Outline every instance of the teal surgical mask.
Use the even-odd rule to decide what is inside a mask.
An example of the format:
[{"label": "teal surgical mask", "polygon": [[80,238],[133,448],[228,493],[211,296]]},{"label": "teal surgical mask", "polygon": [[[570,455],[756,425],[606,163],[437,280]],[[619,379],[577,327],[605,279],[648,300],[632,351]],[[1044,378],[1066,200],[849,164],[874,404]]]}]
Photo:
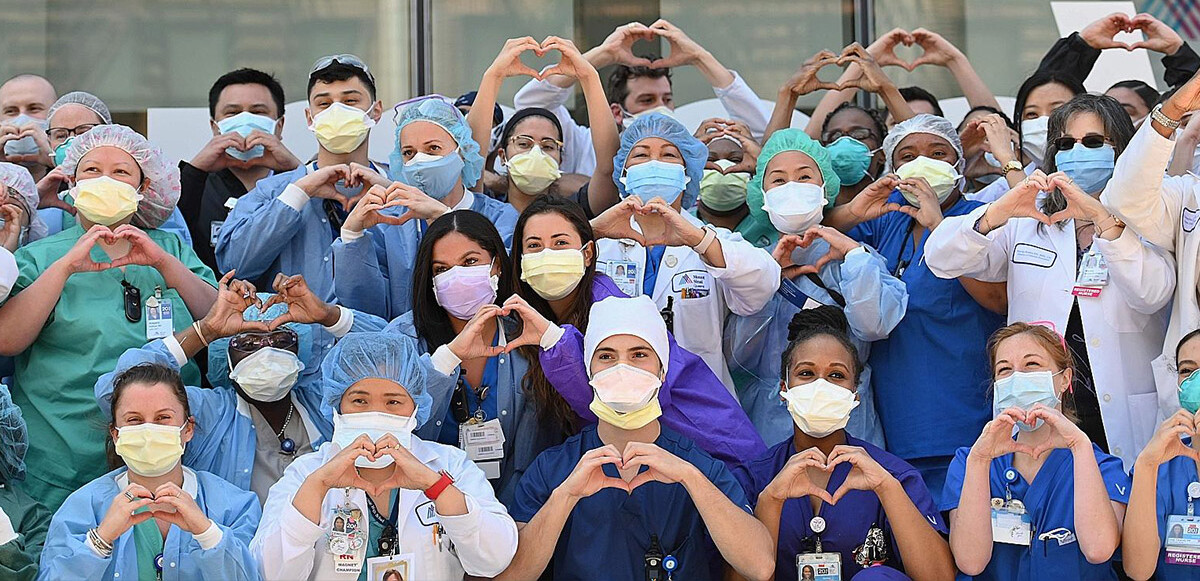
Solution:
[{"label": "teal surgical mask", "polygon": [[70,137],[57,147],[54,152],[54,159],[56,166],[61,166],[64,161],[70,145],[73,142],[74,136]]},{"label": "teal surgical mask", "polygon": [[825,147],[831,155],[831,164],[844,185],[851,185],[859,183],[867,176],[873,153],[867,145],[862,142],[847,135],[843,135]]},{"label": "teal surgical mask", "polygon": [[1193,372],[1179,385],[1179,397],[1180,405],[1190,413],[1196,413],[1200,408],[1200,373]]}]

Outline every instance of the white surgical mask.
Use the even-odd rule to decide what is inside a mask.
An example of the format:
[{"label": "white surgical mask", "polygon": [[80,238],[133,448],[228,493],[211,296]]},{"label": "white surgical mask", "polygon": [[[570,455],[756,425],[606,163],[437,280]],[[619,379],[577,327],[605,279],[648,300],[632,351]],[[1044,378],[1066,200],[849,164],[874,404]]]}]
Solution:
[{"label": "white surgical mask", "polygon": [[799,234],[821,221],[826,203],[824,188],[820,185],[793,181],[775,187],[765,192],[763,208],[767,213],[771,223],[780,232],[786,234]]},{"label": "white surgical mask", "polygon": [[1044,159],[1047,146],[1048,136],[1048,116],[1044,116],[1033,119],[1021,121],[1022,149],[1033,158],[1040,167]]},{"label": "white surgical mask", "polygon": [[304,367],[296,354],[290,351],[269,347],[259,349],[234,365],[229,376],[253,400],[267,402],[279,401],[285,397],[296,383]]},{"label": "white surgical mask", "polygon": [[[334,413],[333,418],[334,431],[331,441],[344,450],[361,435],[367,435],[374,443],[389,434],[395,437],[401,446],[407,449],[411,448],[412,433],[416,428],[416,409],[410,416],[401,416],[384,412],[365,412],[342,414]],[[384,456],[372,461],[362,456],[356,459],[355,466],[363,468],[384,468],[395,462],[391,456]]]},{"label": "white surgical mask", "polygon": [[630,413],[646,407],[656,396],[662,384],[660,379],[652,373],[626,364],[619,364],[594,374],[590,381],[598,399],[616,411],[622,413]]},{"label": "white surgical mask", "polygon": [[830,382],[822,378],[805,384],[793,385],[781,394],[796,425],[804,433],[815,438],[823,438],[847,425],[851,411],[859,405],[854,392]]}]

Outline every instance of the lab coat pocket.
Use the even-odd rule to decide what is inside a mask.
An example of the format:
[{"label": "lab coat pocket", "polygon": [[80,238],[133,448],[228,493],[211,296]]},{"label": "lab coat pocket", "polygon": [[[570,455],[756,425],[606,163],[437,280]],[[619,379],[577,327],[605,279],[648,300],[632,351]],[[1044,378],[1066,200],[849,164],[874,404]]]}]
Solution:
[{"label": "lab coat pocket", "polygon": [[1132,437],[1134,448],[1132,452],[1136,454],[1148,443],[1158,425],[1157,418],[1158,411],[1157,394],[1153,393],[1132,394],[1127,397],[1130,414],[1130,433]]}]

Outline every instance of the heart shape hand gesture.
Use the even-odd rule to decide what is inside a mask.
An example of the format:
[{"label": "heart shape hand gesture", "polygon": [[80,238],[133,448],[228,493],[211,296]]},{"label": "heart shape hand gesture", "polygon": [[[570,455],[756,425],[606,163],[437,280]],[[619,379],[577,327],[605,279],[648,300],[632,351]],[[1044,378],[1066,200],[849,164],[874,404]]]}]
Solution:
[{"label": "heart shape hand gesture", "polygon": [[1181,409],[1161,424],[1138,457],[1138,462],[1147,461],[1151,466],[1156,467],[1174,458],[1182,456],[1200,460],[1200,451],[1184,443],[1182,438],[1187,437],[1193,438],[1193,445],[1197,433],[1200,429],[1197,425],[1200,421],[1200,414],[1194,414],[1185,410]]},{"label": "heart shape hand gesture", "polygon": [[790,499],[814,496],[829,504],[834,504],[834,499],[819,482],[827,480],[821,473],[826,471],[827,459],[820,449],[813,447],[791,456],[782,468],[763,491],[771,497],[780,502]]}]

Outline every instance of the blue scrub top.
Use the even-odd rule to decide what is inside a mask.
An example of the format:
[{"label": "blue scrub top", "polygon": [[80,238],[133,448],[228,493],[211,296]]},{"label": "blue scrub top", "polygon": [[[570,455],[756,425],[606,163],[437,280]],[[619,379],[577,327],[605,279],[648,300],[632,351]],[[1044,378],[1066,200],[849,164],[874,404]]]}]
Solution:
[{"label": "blue scrub top", "polygon": [[[478,409],[482,409],[484,422],[498,417],[497,401],[499,393],[495,393],[498,382],[498,368],[497,357],[489,357],[486,362],[481,379],[481,385],[486,386],[489,390],[488,396],[482,402],[482,408],[475,389],[467,380],[464,371],[461,378],[466,396],[467,409],[473,416]],[[452,405],[447,411],[446,415],[437,439],[439,443],[459,447],[459,424],[455,418]]]},{"label": "blue scrub top", "polygon": [[[1022,501],[1030,514],[1033,526],[1031,547],[994,542],[992,558],[984,572],[973,578],[1002,581],[1058,581],[1081,579],[1118,579],[1111,563],[1090,564],[1080,550],[1077,539],[1060,545],[1054,538],[1040,538],[1063,529],[1077,535],[1074,520],[1074,489],[1073,456],[1069,450],[1057,449],[1051,451],[1032,482],[1027,482],[1013,466],[1013,453],[991,460],[990,477],[991,498],[1005,498],[1006,485],[1013,498]],[[1093,448],[1106,489],[1112,502],[1127,503],[1131,482],[1119,458],[1106,454],[1093,444]],[[948,512],[958,507],[962,489],[969,446],[958,450],[948,469],[941,509]],[[959,574],[959,580],[972,578]],[[1011,476],[1011,484],[1005,477]]]},{"label": "blue scrub top", "polygon": [[[864,542],[869,528],[876,524],[883,528],[889,543],[889,559],[885,564],[902,569],[899,551],[878,496],[870,491],[852,490],[836,505],[823,504],[818,514],[826,520],[826,530],[820,535],[823,551],[841,553],[843,579],[848,579],[863,569],[854,560],[853,550]],[[814,536],[808,524],[814,516],[809,496],[786,500],[781,513],[775,579],[797,579],[796,554],[815,551]],[[918,471],[899,458],[872,444],[847,435],[846,445],[864,448],[870,456],[899,481],[915,506],[939,533],[948,534],[948,529]],[[753,505],[761,493],[796,452],[791,437],[770,448],[767,456],[744,464],[733,471]],[[851,468],[850,463],[842,463],[833,470],[826,488],[831,495],[842,485]]]},{"label": "blue scrub top", "polygon": [[[1187,515],[1188,502],[1186,489],[1190,483],[1199,481],[1195,460],[1187,457],[1176,457],[1159,466],[1156,499],[1156,506],[1160,543],[1166,545],[1168,515]],[[1160,550],[1158,565],[1154,573],[1154,579],[1168,580],[1200,579],[1200,566],[1169,564],[1165,563],[1165,550]],[[1200,500],[1194,500],[1192,504],[1196,513],[1200,515]]]},{"label": "blue scrub top", "polygon": [[[889,451],[905,459],[950,457],[958,447],[972,445],[991,416],[990,377],[985,345],[989,336],[1006,322],[1004,317],[984,309],[969,295],[958,280],[937,278],[927,267],[923,254],[928,232],[923,235],[915,252],[912,247],[914,218],[900,212],[892,212],[851,229],[849,237],[872,246],[887,259],[889,273],[896,274],[900,265],[907,264],[900,278],[906,285],[908,296],[907,313],[886,339],[873,342],[869,362],[872,369],[876,403]],[[943,213],[946,217],[968,214],[982,203],[961,199]],[[907,204],[897,191],[887,200],[891,203]]]},{"label": "blue scrub top", "polygon": [[[665,554],[675,556],[679,563],[674,579],[721,581],[724,562],[710,537],[698,510],[683,485],[652,482],[627,492],[607,487],[579,501],[564,525],[552,558],[552,578],[556,580],[644,579],[644,557],[654,533]],[[546,450],[531,464],[520,481],[510,514],[517,523],[528,523],[547,501],[554,489],[566,479],[586,452],[604,445],[597,433],[595,425],[591,425],[562,444]],[[742,488],[723,463],[714,459],[685,437],[662,426],[656,445],[697,467],[734,504],[752,513]],[[607,476],[619,478],[618,470],[612,464],[602,467]]]}]

